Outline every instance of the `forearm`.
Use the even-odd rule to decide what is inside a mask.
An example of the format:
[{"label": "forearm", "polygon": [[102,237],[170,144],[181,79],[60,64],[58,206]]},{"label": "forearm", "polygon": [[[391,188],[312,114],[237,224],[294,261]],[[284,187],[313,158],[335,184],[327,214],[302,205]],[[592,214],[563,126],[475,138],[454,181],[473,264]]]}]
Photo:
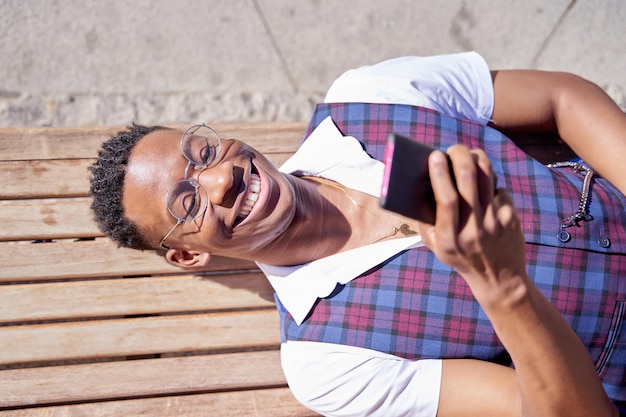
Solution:
[{"label": "forearm", "polygon": [[564,73],[521,70],[523,71],[501,71],[494,74],[495,107],[493,117],[495,127],[502,130],[548,131],[555,130],[564,141],[599,174],[615,185],[621,192],[626,194],[626,177],[622,168],[626,153],[626,115],[600,87],[575,75]]},{"label": "forearm", "polygon": [[486,295],[484,289],[478,289],[474,292],[490,319],[500,339],[507,349],[514,363],[524,416],[612,416],[615,412],[600,383],[593,363],[582,343],[556,310],[539,292],[527,277],[519,277],[519,285],[505,291],[500,299],[496,290]]},{"label": "forearm", "polygon": [[[515,366],[515,373],[508,377],[500,375],[476,380],[485,386],[489,380],[496,380],[487,387],[494,393],[519,400],[521,406],[510,414],[536,417],[565,416],[613,416],[615,411],[602,387],[590,357],[582,343],[558,312],[532,283],[526,272],[525,253],[526,245],[519,220],[510,194],[504,189],[497,190],[494,195],[490,163],[482,150],[470,151],[460,145],[447,149],[453,165],[457,188],[451,181],[447,162],[441,153],[433,152],[429,160],[429,171],[437,204],[437,219],[434,227],[420,224],[420,232],[425,243],[442,262],[452,266],[461,274],[492,323],[497,334],[511,356]],[[453,364],[445,382],[447,399],[454,390],[451,376],[461,375]],[[474,411],[446,415],[503,415],[495,412],[488,414],[482,411],[489,407],[474,404]],[[475,396],[476,388],[468,388]]]},{"label": "forearm", "polygon": [[624,172],[623,163],[626,157],[626,114],[598,87],[580,78],[571,78],[568,82],[574,87],[565,90],[558,96],[554,114],[559,134],[565,142],[599,174],[607,179],[626,195],[626,176]]}]

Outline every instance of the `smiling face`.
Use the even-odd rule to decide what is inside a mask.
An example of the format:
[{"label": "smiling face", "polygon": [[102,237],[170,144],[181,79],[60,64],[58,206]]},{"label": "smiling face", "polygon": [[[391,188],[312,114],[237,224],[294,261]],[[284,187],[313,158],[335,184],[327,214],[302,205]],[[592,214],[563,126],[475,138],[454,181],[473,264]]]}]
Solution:
[{"label": "smiling face", "polygon": [[[224,140],[217,160],[206,169],[190,170],[188,177],[198,181],[206,191],[208,198],[207,210],[194,221],[181,223],[168,237],[166,243],[171,248],[208,252],[214,254],[249,259],[263,259],[263,251],[287,230],[293,220],[296,210],[294,187],[289,178],[282,174],[260,153],[242,142],[235,140]],[[167,129],[152,132],[139,141],[131,154],[124,184],[123,203],[126,215],[155,246],[176,225],[176,219],[169,213],[166,203],[166,195],[171,185],[184,178],[188,160],[181,154],[180,143],[181,131]]]}]

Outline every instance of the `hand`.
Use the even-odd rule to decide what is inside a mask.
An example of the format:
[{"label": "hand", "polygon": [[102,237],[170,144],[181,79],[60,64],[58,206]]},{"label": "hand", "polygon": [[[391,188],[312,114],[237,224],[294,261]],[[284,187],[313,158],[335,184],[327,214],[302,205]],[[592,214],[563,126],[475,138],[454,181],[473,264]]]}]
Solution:
[{"label": "hand", "polygon": [[501,300],[521,284],[526,276],[525,259],[525,244],[519,220],[511,198],[507,190],[501,188],[495,192],[491,165],[485,153],[480,150],[471,150],[461,145],[456,145],[447,150],[453,165],[456,182],[456,189],[451,180],[445,155],[441,152],[433,152],[429,160],[429,170],[437,207],[436,225],[420,224],[420,232],[425,243],[441,261],[455,268],[468,283],[479,302]]},{"label": "hand", "polygon": [[[432,152],[429,161],[429,170],[436,202],[436,225],[419,224],[419,230],[425,243],[441,261],[453,267],[462,275],[493,325],[496,333],[513,360],[515,371],[500,368],[496,365],[463,361],[446,363],[443,368],[440,416],[504,415],[498,406],[504,398],[511,407],[510,415],[539,416],[616,416],[617,412],[606,396],[587,350],[559,313],[535,287],[527,274],[525,264],[525,244],[518,216],[508,192],[501,188],[494,193],[491,166],[484,152],[457,145],[447,150],[452,162],[458,193],[450,177],[447,160],[442,152]],[[483,401],[473,387],[480,387],[480,395],[486,395],[494,401]]]}]

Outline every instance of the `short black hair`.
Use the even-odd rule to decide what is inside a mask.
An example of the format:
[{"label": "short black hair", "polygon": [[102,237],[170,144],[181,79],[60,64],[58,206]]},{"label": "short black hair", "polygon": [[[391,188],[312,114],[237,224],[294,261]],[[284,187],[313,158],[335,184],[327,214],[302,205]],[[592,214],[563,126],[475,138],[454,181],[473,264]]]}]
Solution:
[{"label": "short black hair", "polygon": [[98,155],[97,161],[89,168],[92,175],[90,180],[91,184],[90,193],[93,199],[91,206],[96,223],[102,232],[120,246],[141,250],[156,249],[125,214],[122,202],[125,176],[130,155],[138,141],[150,132],[168,128],[161,126],[145,126],[133,124],[123,131],[119,132],[103,143]]}]

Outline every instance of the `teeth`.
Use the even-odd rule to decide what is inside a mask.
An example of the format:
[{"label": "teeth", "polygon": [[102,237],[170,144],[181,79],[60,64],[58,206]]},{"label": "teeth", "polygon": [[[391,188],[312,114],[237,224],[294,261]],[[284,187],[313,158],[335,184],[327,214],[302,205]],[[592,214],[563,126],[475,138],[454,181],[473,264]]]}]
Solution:
[{"label": "teeth", "polygon": [[251,174],[250,178],[250,182],[248,190],[248,194],[244,202],[243,202],[241,210],[239,214],[240,218],[244,219],[248,216],[255,204],[259,197],[259,193],[261,188],[261,182],[259,176],[255,174]]}]

